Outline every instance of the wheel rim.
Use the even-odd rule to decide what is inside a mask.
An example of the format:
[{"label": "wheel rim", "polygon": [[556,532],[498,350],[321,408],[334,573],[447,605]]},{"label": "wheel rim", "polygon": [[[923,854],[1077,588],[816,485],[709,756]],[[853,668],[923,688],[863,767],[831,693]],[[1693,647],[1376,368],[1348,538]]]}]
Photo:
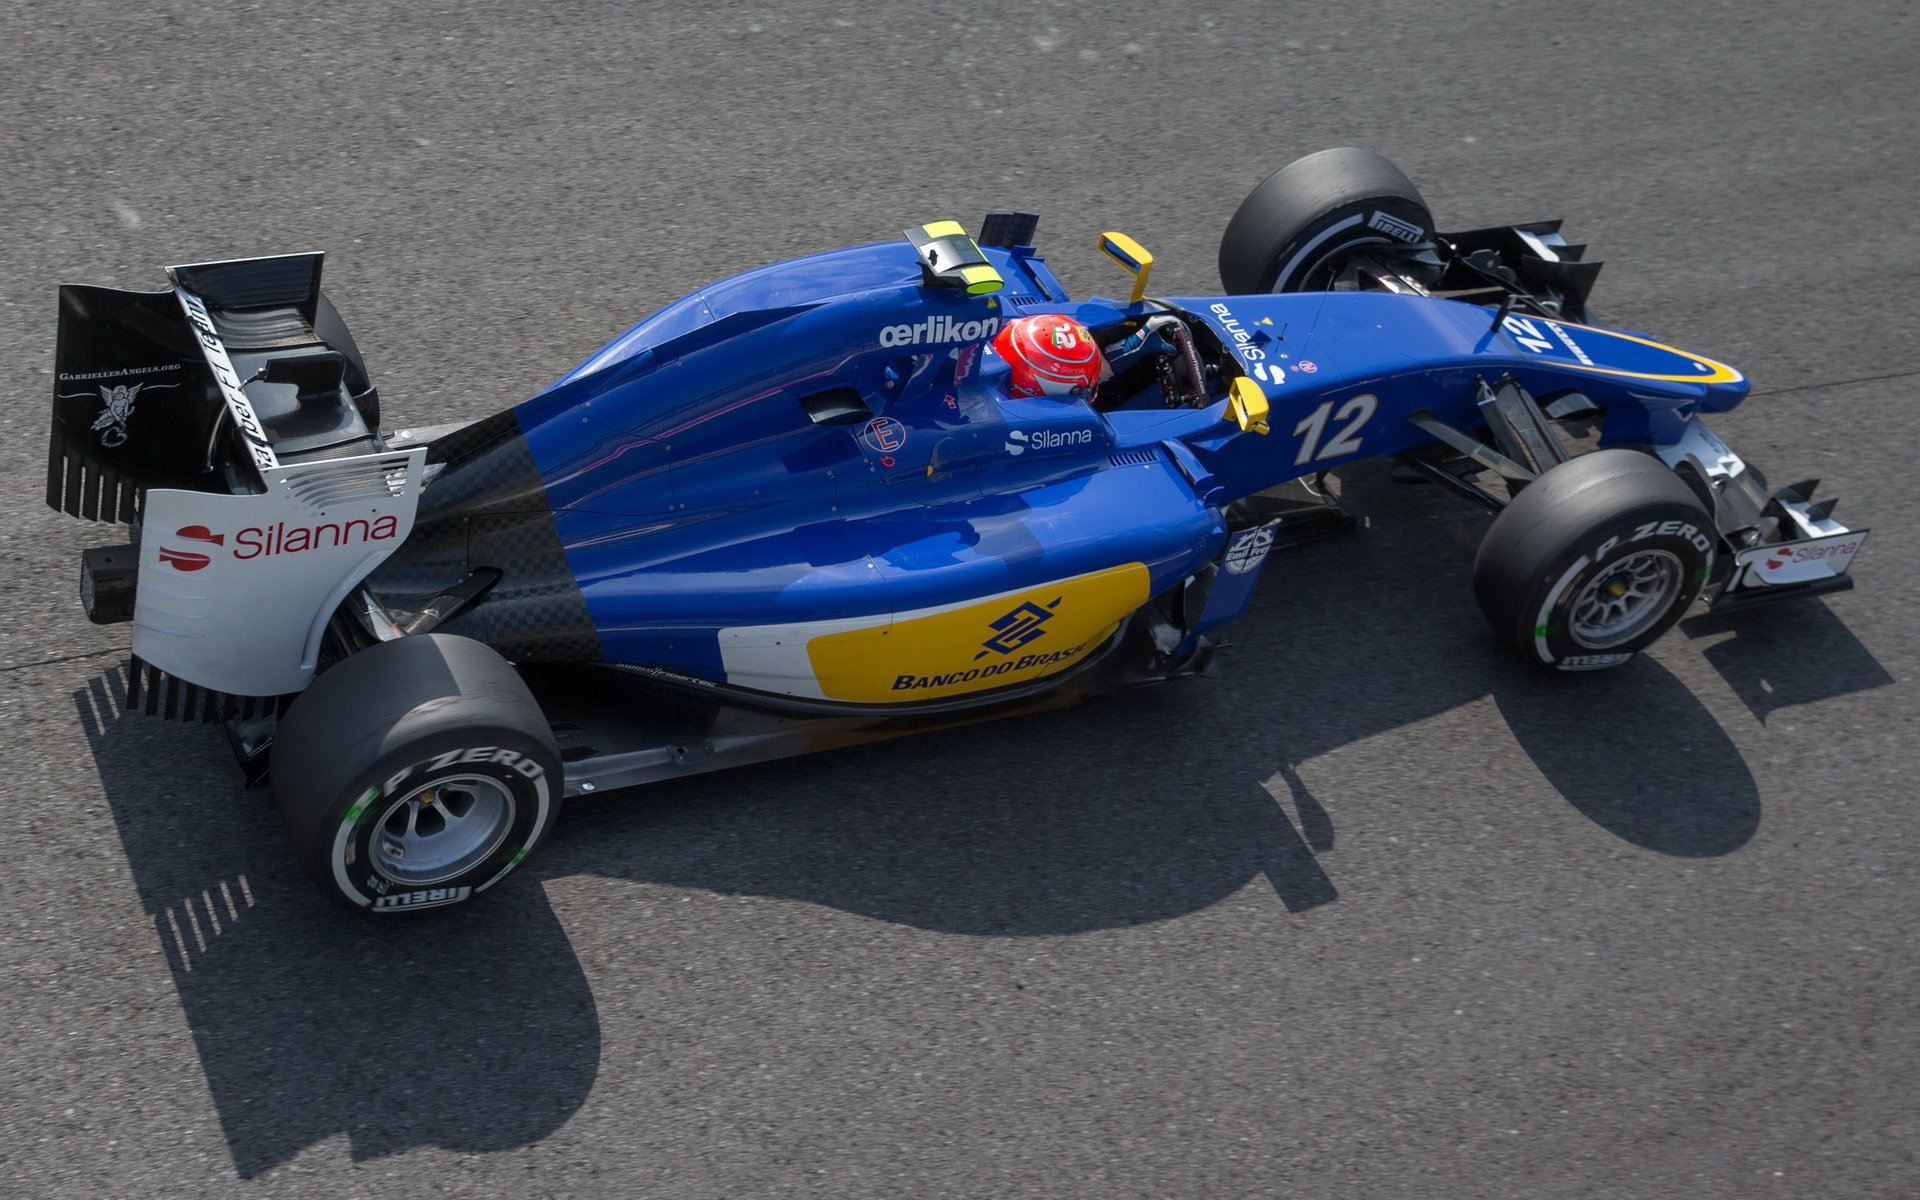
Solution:
[{"label": "wheel rim", "polygon": [[440,779],[415,789],[388,807],[376,824],[372,841],[372,858],[379,873],[396,883],[411,886],[426,886],[452,879],[470,870],[491,856],[508,837],[514,818],[514,799],[504,784],[485,776],[465,775]]},{"label": "wheel rim", "polygon": [[1619,646],[1647,632],[1667,613],[1679,591],[1682,577],[1682,565],[1676,555],[1663,550],[1648,549],[1637,552],[1611,564],[1583,589],[1573,604],[1570,631],[1573,640],[1585,648],[1597,650]]}]

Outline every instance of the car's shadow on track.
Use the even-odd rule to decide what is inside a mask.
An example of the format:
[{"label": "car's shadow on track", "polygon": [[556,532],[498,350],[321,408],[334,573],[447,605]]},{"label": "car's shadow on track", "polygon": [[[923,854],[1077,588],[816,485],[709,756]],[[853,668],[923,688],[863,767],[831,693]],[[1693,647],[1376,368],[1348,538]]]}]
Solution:
[{"label": "car's shadow on track", "polygon": [[116,669],[73,695],[143,903],[167,957],[236,1169],[245,1178],[270,1170],[317,1141],[345,1133],[357,1160],[425,1145],[477,1153],[526,1145],[549,1135],[579,1109],[597,1076],[601,1030],[589,985],[559,923],[538,888],[507,889],[469,912],[451,910],[421,922],[375,923],[337,907],[293,870],[268,793],[242,790],[218,734],[120,714],[125,675]]},{"label": "car's shadow on track", "polygon": [[930,736],[946,744],[926,750],[908,741],[679,782],[573,807],[523,876],[470,907],[388,923],[340,909],[293,871],[270,797],[238,786],[217,733],[120,714],[125,678],[116,669],[73,695],[143,904],[164,948],[238,1174],[253,1178],[326,1138],[345,1133],[356,1161],[424,1145],[477,1153],[526,1145],[550,1135],[583,1105],[599,1073],[600,1023],[584,969],[538,882],[586,873],[721,892],[790,897],[917,927],[990,936],[1074,932],[1159,920],[1202,909],[1263,875],[1289,909],[1303,912],[1336,897],[1309,844],[1330,845],[1328,817],[1302,792],[1303,835],[1260,783],[1271,772],[1231,752],[1232,738],[1204,739],[1219,748],[1190,755],[1145,754],[1127,713],[1158,721],[1180,714],[1179,697],[1168,689],[1108,700],[1104,722],[1070,711]]},{"label": "car's shadow on track", "polygon": [[1893,677],[1821,599],[1733,614],[1695,616],[1680,623],[1679,632],[1689,639],[1709,640],[1702,653],[1759,721],[1765,723],[1774,711],[1891,684]]},{"label": "car's shadow on track", "polygon": [[1099,701],[1093,706],[937,733],[823,757],[764,765],[574,804],[538,869],[547,872],[580,872],[729,893],[780,896],[930,930],[979,935],[1067,934],[1173,918],[1208,906],[1263,877],[1290,911],[1302,912],[1337,898],[1311,844],[1332,838],[1326,814],[1307,796],[1304,829],[1262,784],[1276,764],[1238,755],[1229,737],[1190,737],[1149,726],[1183,718],[1180,692],[1208,685],[1191,683]]},{"label": "car's shadow on track", "polygon": [[[551,1134],[584,1104],[598,1073],[601,1028],[586,973],[538,883],[587,874],[642,884],[786,898],[936,932],[993,936],[1056,935],[1176,918],[1256,885],[1300,915],[1339,898],[1336,844],[1343,807],[1370,796],[1365,780],[1310,792],[1295,768],[1311,759],[1491,697],[1515,741],[1549,784],[1609,836],[1677,857],[1726,854],[1748,842],[1762,818],[1758,788],[1732,740],[1679,679],[1652,659],[1603,675],[1553,678],[1502,661],[1473,606],[1466,571],[1483,524],[1425,492],[1375,483],[1363,498],[1375,525],[1361,534],[1279,555],[1219,674],[1063,710],[708,776],[574,804],[523,875],[470,908],[385,924],[339,910],[293,871],[267,794],[239,789],[218,734],[117,715],[119,676],[105,675],[75,695],[141,896],[167,954],[238,1172],[252,1177],[320,1140],[345,1132],[357,1160],[424,1144],[477,1152],[525,1145]],[[1511,749],[1460,745],[1450,755],[1511,754]]]},{"label": "car's shadow on track", "polygon": [[1579,812],[1610,833],[1637,846],[1675,856],[1718,856],[1741,848],[1758,829],[1762,807],[1757,786],[1734,743],[1686,687],[1661,665],[1645,659],[1591,678],[1555,677],[1515,664],[1497,679],[1492,694],[1509,729],[1548,782]]}]

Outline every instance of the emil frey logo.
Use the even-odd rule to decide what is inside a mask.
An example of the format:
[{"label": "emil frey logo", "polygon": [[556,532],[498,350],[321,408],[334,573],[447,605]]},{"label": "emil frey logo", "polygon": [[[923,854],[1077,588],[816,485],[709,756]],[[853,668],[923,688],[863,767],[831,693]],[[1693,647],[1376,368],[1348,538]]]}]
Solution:
[{"label": "emil frey logo", "polygon": [[877,452],[888,453],[898,450],[906,442],[907,430],[900,422],[888,417],[879,417],[870,421],[861,429],[860,439]]},{"label": "emil frey logo", "polygon": [[1262,526],[1242,531],[1233,537],[1223,556],[1223,563],[1228,573],[1238,575],[1255,571],[1262,565],[1271,549],[1280,523],[1275,521]]}]

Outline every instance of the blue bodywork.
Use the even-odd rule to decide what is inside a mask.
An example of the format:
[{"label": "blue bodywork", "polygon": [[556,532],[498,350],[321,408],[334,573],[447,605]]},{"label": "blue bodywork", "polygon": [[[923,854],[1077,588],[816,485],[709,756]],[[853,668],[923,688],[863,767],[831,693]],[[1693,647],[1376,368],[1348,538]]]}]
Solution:
[{"label": "blue bodywork", "polygon": [[[903,241],[833,251],[745,273],[687,296],[634,326],[513,413],[604,659],[725,681],[720,630],[913,613],[1128,564],[1146,564],[1152,595],[1178,586],[1220,556],[1229,538],[1228,504],[1294,478],[1432,441],[1406,419],[1420,409],[1465,430],[1479,427],[1478,384],[1510,376],[1539,397],[1577,388],[1607,412],[1606,441],[1673,444],[1696,412],[1730,409],[1748,386],[1732,369],[1634,336],[1529,317],[1497,322],[1489,307],[1421,296],[1352,292],[1074,302],[1031,247],[984,248],[1006,285],[983,297],[925,284],[914,248]],[[1172,407],[1154,384],[1123,397],[1010,399],[988,341],[1004,321],[1041,312],[1066,313],[1099,333],[1165,311],[1181,316],[1219,371],[1204,407]],[[1227,415],[1226,382],[1237,372],[1258,380],[1271,406],[1269,435],[1245,431]],[[866,407],[851,420],[823,423],[808,411],[825,396]],[[1236,613],[1252,580],[1235,584]]]}]

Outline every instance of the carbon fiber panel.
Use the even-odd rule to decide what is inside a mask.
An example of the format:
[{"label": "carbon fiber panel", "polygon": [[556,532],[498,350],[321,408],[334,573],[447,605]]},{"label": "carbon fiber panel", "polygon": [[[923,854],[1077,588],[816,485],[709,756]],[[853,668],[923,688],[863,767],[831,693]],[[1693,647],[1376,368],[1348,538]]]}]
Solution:
[{"label": "carbon fiber panel", "polygon": [[423,599],[458,585],[477,567],[495,567],[503,573],[501,581],[472,607],[441,626],[440,631],[476,638],[518,662],[600,661],[603,657],[598,633],[566,558],[540,475],[511,410],[460,430],[429,450],[429,458],[447,463],[426,488],[412,537],[369,580],[374,592],[404,609],[407,598]]}]

